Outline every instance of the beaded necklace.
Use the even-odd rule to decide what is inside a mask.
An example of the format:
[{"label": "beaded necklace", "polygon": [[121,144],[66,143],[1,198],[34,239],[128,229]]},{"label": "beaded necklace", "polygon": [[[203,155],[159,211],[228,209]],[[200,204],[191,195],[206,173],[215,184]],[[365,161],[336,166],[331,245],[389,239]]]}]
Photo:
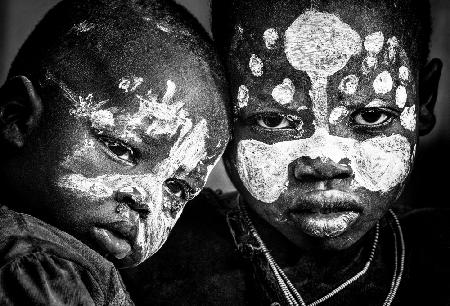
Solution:
[{"label": "beaded necklace", "polygon": [[[321,298],[311,303],[307,304],[281,268],[273,258],[270,252],[259,235],[250,218],[246,209],[243,205],[239,204],[239,211],[244,220],[249,228],[251,233],[258,243],[275,277],[288,305],[293,306],[315,306],[320,304],[329,299],[356,281],[367,272],[374,258],[378,243],[379,237],[379,223],[377,223],[375,235],[368,260],[362,270],[327,294]],[[394,240],[394,251],[395,255],[394,264],[394,271],[390,289],[383,306],[390,306],[395,297],[401,281],[404,269],[405,255],[405,244],[402,229],[399,221],[393,210],[388,210],[394,220],[396,231],[391,224]],[[400,254],[397,253],[400,248]]]}]

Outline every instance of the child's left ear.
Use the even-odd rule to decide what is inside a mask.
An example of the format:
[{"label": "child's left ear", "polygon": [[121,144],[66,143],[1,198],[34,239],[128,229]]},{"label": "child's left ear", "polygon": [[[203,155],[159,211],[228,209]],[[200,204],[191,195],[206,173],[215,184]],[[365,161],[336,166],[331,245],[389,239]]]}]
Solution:
[{"label": "child's left ear", "polygon": [[436,118],[434,113],[434,109],[437,100],[439,83],[443,64],[441,60],[435,58],[428,63],[424,68],[421,73],[420,77],[419,94],[419,122],[418,126],[419,130],[419,135],[422,136],[427,134],[431,132],[434,127],[436,123]]},{"label": "child's left ear", "polygon": [[7,80],[4,85],[0,88],[0,141],[16,148],[22,148],[26,139],[38,125],[42,111],[42,103],[31,81],[24,76],[17,76]]}]

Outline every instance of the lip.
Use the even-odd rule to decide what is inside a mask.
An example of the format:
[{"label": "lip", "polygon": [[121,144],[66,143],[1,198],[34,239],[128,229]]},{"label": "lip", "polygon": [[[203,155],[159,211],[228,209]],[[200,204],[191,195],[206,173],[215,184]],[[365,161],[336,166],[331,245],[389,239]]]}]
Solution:
[{"label": "lip", "polygon": [[94,227],[91,231],[91,236],[98,247],[109,256],[111,256],[117,259],[123,259],[130,254],[134,245],[134,241],[136,240],[136,227],[132,225],[129,222],[121,221],[120,222],[116,222]]},{"label": "lip", "polygon": [[363,208],[358,200],[351,194],[337,190],[321,190],[319,191],[313,191],[303,194],[296,198],[294,204],[288,211],[291,216],[301,227],[304,232],[311,236],[321,238],[332,238],[340,236],[349,229],[351,225],[355,223],[362,213]]}]

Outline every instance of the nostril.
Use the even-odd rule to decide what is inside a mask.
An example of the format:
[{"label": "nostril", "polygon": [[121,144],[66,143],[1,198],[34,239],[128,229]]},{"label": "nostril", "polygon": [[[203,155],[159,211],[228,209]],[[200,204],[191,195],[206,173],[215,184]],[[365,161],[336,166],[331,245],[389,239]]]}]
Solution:
[{"label": "nostril", "polygon": [[298,159],[296,163],[294,172],[297,179],[306,182],[312,182],[320,180],[342,179],[346,179],[352,176],[353,172],[351,166],[347,164],[347,161],[343,160],[342,163],[337,163],[329,159],[325,160],[318,158],[314,159],[303,157]]},{"label": "nostril", "polygon": [[142,196],[136,188],[127,188],[117,191],[115,194],[115,200],[119,202],[127,205],[128,207],[137,212],[143,217],[147,217],[150,212],[149,205],[145,204],[144,200]]}]

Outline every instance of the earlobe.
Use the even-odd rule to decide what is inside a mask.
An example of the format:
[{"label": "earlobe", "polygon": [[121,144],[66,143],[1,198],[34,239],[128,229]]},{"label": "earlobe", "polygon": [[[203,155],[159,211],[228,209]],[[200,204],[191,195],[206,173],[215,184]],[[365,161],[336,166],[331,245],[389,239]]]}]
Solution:
[{"label": "earlobe", "polygon": [[421,73],[420,78],[420,84],[419,91],[420,95],[419,100],[420,107],[419,108],[419,132],[420,136],[426,135],[431,132],[434,127],[436,122],[436,118],[434,112],[434,108],[436,104],[437,100],[439,84],[443,64],[440,59],[433,59],[426,65]]},{"label": "earlobe", "polygon": [[23,147],[27,137],[38,125],[42,111],[42,102],[35,89],[31,81],[27,78],[23,76],[18,76],[7,80],[4,85],[0,88],[0,137],[1,141],[16,148]]}]

